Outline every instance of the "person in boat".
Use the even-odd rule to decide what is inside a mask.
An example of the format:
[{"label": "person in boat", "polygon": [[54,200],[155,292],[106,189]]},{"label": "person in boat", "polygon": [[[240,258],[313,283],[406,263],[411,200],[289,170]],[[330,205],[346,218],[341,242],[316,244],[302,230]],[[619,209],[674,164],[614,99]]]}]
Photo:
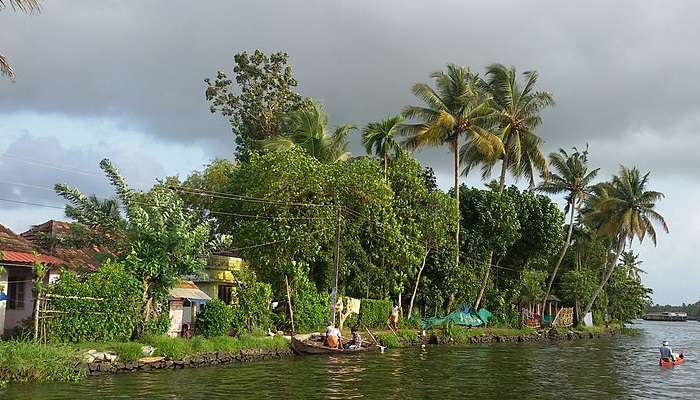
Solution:
[{"label": "person in boat", "polygon": [[668,341],[664,340],[662,343],[662,345],[659,350],[660,350],[660,355],[662,359],[667,359],[672,361],[676,361],[679,357],[678,353],[673,353]]},{"label": "person in boat", "polygon": [[395,330],[399,329],[398,328],[398,323],[400,311],[400,308],[398,304],[393,307],[393,308],[389,317],[388,324],[389,326]]},{"label": "person in boat", "polygon": [[336,326],[332,325],[328,325],[326,333],[326,346],[333,348],[341,348],[342,344],[342,336],[340,330]]},{"label": "person in boat", "polygon": [[351,330],[352,334],[352,338],[347,347],[349,349],[357,349],[361,348],[362,344],[362,339],[358,331],[357,327],[353,327]]}]

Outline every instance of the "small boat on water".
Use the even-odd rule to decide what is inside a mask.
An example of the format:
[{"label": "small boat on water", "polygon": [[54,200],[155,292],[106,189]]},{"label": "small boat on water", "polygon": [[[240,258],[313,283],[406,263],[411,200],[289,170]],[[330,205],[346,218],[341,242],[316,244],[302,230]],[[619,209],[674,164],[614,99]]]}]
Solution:
[{"label": "small boat on water", "polygon": [[332,348],[324,345],[323,335],[319,333],[313,333],[309,334],[291,336],[291,343],[293,350],[298,354],[343,354],[358,353],[376,351],[380,351],[381,347],[372,344],[368,344],[356,349]]},{"label": "small boat on water", "polygon": [[670,368],[684,363],[685,362],[685,358],[683,353],[681,353],[675,361],[668,358],[661,358],[659,361],[659,366],[665,368]]}]

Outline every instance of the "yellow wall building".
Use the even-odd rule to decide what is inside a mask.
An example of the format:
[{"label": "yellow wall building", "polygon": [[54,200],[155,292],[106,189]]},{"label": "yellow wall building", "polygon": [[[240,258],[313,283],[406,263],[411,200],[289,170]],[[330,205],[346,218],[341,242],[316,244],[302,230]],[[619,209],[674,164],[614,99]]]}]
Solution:
[{"label": "yellow wall building", "polygon": [[248,264],[242,259],[238,257],[219,255],[211,255],[208,259],[207,266],[205,267],[206,279],[198,279],[195,284],[204,292],[212,298],[217,298],[228,304],[231,303],[232,294],[235,290],[236,282],[236,275],[242,268],[246,268]]}]

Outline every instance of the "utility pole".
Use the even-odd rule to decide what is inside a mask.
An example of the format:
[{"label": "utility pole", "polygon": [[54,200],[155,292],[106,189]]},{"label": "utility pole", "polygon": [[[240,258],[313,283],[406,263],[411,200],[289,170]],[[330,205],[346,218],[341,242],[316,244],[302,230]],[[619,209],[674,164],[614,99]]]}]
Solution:
[{"label": "utility pole", "polygon": [[335,325],[335,320],[336,308],[338,296],[338,280],[340,257],[340,248],[341,226],[340,224],[341,220],[341,209],[339,205],[337,208],[336,230],[335,245],[334,270],[333,274],[334,276],[334,281],[331,296],[330,312],[330,316],[329,320],[331,325]]}]

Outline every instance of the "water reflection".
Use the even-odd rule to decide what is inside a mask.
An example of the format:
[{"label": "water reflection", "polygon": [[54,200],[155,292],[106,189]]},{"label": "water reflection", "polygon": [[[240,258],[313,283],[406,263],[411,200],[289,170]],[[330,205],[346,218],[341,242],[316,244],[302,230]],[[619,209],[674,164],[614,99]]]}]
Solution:
[{"label": "water reflection", "polygon": [[[106,376],[87,380],[79,384],[11,385],[0,397],[14,399],[123,399],[140,398],[163,399],[322,399],[397,399],[420,398],[540,399],[652,399],[659,398],[700,399],[700,385],[696,384],[700,366],[695,357],[700,354],[700,322],[675,323],[650,322],[642,324],[644,331],[641,335],[557,343],[474,345],[466,347],[433,347],[392,350],[384,354],[358,354],[345,356],[309,357],[224,367]],[[667,338],[676,349],[687,349],[689,359],[684,365],[671,369],[660,369],[657,364],[659,343]]]}]

